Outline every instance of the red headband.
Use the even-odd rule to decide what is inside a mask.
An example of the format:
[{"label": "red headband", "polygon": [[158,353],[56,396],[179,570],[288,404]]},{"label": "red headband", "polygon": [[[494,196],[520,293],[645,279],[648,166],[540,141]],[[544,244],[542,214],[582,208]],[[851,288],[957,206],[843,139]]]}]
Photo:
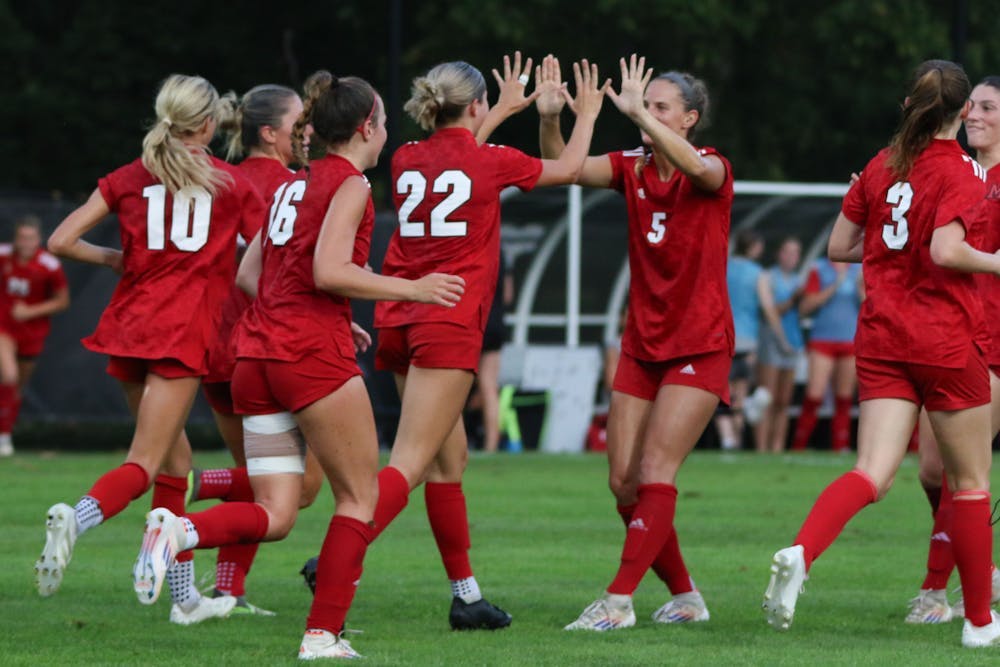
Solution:
[{"label": "red headband", "polygon": [[376,94],[373,99],[372,107],[369,113],[366,118],[362,123],[356,130],[363,135],[363,129],[366,123],[372,120],[377,107],[378,98]]}]

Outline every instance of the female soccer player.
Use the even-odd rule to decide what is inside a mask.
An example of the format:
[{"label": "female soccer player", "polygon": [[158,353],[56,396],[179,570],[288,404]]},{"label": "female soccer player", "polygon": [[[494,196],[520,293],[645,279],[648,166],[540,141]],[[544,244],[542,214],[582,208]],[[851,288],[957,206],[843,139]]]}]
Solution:
[{"label": "female soccer player", "polygon": [[362,172],[374,166],[386,140],[385,115],[380,97],[368,83],[356,77],[337,78],[321,70],[306,83],[307,98],[293,134],[300,161],[303,132],[310,124],[328,152],[277,190],[266,235],[254,240],[241,266],[240,285],[251,275],[259,275],[257,298],[238,325],[235,335],[238,359],[232,382],[236,412],[243,414],[247,466],[257,503],[231,501],[181,519],[163,508],[151,512],[136,567],[135,590],[151,604],[158,596],[162,574],[180,551],[244,542],[281,540],[294,524],[301,494],[305,440],[316,455],[331,484],[337,506],[320,555],[315,596],[299,654],[300,658],[358,657],[348,642],[340,637],[372,534],[378,454],[374,417],[354,351],[369,344],[368,336],[352,328],[349,298],[418,300],[444,310],[459,302],[463,289],[462,278],[435,273],[411,280],[381,276],[365,269],[374,219],[370,187]]},{"label": "female soccer player", "polygon": [[792,624],[797,598],[812,563],[831,544],[851,517],[886,494],[905,453],[922,404],[926,409],[941,450],[949,485],[953,489],[951,541],[965,596],[965,622],[961,641],[967,648],[1000,644],[1000,624],[989,609],[992,536],[990,521],[990,376],[981,344],[986,330],[982,307],[971,272],[1000,274],[1000,256],[975,250],[965,239],[976,236],[967,209],[983,199],[985,170],[965,154],[955,138],[969,107],[970,84],[962,68],[948,61],[931,60],[916,68],[898,131],[888,147],[874,157],[848,192],[830,238],[829,253],[832,261],[863,261],[866,290],[856,337],[860,406],[857,467],[831,483],[820,496],[791,546],[776,552],[763,605],[771,626],[785,630]]},{"label": "female soccer player", "polygon": [[805,395],[793,439],[792,450],[805,450],[817,422],[817,413],[832,379],[834,392],[835,408],[831,426],[833,451],[844,452],[850,450],[851,414],[856,383],[854,340],[858,313],[863,292],[860,265],[835,262],[820,257],[810,272],[799,308],[801,317],[813,317],[813,322],[808,348],[809,371]]},{"label": "female soccer player", "polygon": [[[931,505],[933,520],[925,579],[917,596],[912,599],[906,621],[912,623],[939,623],[964,616],[964,601],[959,599],[953,608],[948,604],[946,587],[955,564],[949,537],[952,501],[951,493],[946,483],[940,452],[932,430],[926,420],[926,413],[921,413],[919,435],[919,479]],[[970,97],[971,107],[964,124],[969,145],[976,153],[976,159],[987,171],[987,198],[993,204],[985,204],[979,221],[982,225],[982,250],[995,253],[1000,247],[1000,217],[988,217],[1000,212],[1000,94],[1000,76],[988,76],[974,88]],[[991,341],[987,358],[990,369],[992,433],[994,437],[1000,429],[1000,284],[993,275],[976,275],[976,285],[982,299]],[[1000,602],[1000,571],[993,567],[991,603]]]},{"label": "female soccer player", "polygon": [[[586,153],[605,90],[597,82],[597,69],[584,61],[575,66],[579,114],[570,143],[555,160],[537,160],[509,147],[478,143],[489,125],[525,107],[535,97],[520,98],[517,105],[506,104],[503,95],[491,116],[483,74],[466,62],[448,62],[437,66],[413,82],[413,95],[404,107],[423,129],[433,132],[428,139],[403,145],[392,160],[393,191],[401,225],[392,237],[382,270],[387,276],[412,277],[435,269],[463,276],[468,292],[456,308],[448,311],[416,304],[389,302],[377,304],[375,320],[379,333],[376,367],[394,372],[402,401],[401,416],[389,463],[379,474],[379,500],[375,515],[376,529],[381,532],[406,505],[410,491],[426,480],[425,495],[428,517],[454,594],[449,619],[453,629],[500,628],[510,624],[512,617],[483,599],[467,555],[470,547],[466,505],[461,483],[468,455],[461,413],[478,367],[483,336],[498,274],[500,217],[499,193],[509,185],[524,189],[574,182]],[[522,74],[520,54],[515,54],[513,65],[505,57],[504,76],[493,70],[503,91],[515,86],[521,93],[530,76],[530,58]]]},{"label": "female soccer player", "polygon": [[[720,399],[729,402],[728,380],[735,336],[725,282],[733,176],[728,161],[712,148],[697,148],[690,142],[698,125],[707,122],[708,94],[704,83],[686,73],[668,72],[652,80],[644,59],[633,54],[629,60],[621,59],[621,92],[607,92],[619,110],[639,128],[643,147],[587,158],[578,182],[586,186],[613,188],[623,193],[628,207],[630,284],[628,316],[609,409],[608,448],[610,487],[627,530],[618,573],[602,595],[565,629],[604,631],[635,625],[632,594],[651,565],[668,586],[674,597],[652,615],[655,622],[707,621],[710,615],[683,562],[674,525],[677,471],[712,418]],[[558,150],[562,142],[558,122],[559,105],[540,100],[542,154]]]},{"label": "female soccer player", "polygon": [[764,387],[772,398],[755,428],[756,449],[760,452],[782,452],[785,448],[788,426],[788,408],[793,394],[795,369],[803,346],[803,338],[799,323],[798,306],[803,290],[797,271],[801,256],[801,244],[795,237],[782,240],[777,255],[777,265],[763,273],[758,284],[758,294],[764,319],[760,332],[758,368],[760,386]]},{"label": "female soccer player", "polygon": [[[65,219],[49,239],[49,249],[56,254],[81,261],[110,266],[123,275],[94,333],[83,341],[89,349],[110,355],[108,373],[121,381],[128,402],[136,416],[136,428],[125,463],[102,476],[74,508],[60,502],[48,510],[46,545],[36,565],[36,582],[41,595],[51,595],[58,589],[78,536],[122,511],[131,501],[144,493],[161,469],[170,477],[184,478],[190,466],[190,449],[182,430],[202,376],[207,372],[207,351],[214,334],[215,320],[232,282],[237,230],[259,224],[265,208],[253,185],[233,167],[208,155],[207,147],[228,109],[208,80],[174,74],[163,82],[156,100],[156,121],[143,140],[143,157],[103,177],[88,201]],[[179,569],[177,604],[185,623],[228,613],[236,602],[231,596],[210,600],[201,597],[194,586],[193,571]],[[81,238],[111,212],[118,213],[122,251],[95,246]]]},{"label": "female soccer player", "polygon": [[36,216],[26,216],[15,222],[13,245],[0,245],[0,273],[3,277],[3,285],[0,294],[0,457],[13,455],[14,449],[11,436],[21,405],[21,392],[30,379],[51,327],[50,316],[68,308],[70,301],[68,285],[59,260],[41,247],[41,222]]}]

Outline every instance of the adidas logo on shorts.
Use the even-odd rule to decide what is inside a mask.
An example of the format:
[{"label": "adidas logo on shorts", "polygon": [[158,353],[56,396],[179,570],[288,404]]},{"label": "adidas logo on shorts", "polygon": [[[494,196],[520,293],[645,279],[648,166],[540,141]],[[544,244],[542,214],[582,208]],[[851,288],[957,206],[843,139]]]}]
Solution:
[{"label": "adidas logo on shorts", "polygon": [[680,374],[691,375],[696,375],[695,371],[692,364],[688,364],[682,368],[679,372]]}]

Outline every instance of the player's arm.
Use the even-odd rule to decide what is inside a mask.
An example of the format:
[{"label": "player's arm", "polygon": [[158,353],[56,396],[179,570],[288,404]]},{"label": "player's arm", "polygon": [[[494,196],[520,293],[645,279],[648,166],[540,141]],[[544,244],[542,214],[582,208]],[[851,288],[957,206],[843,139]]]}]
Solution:
[{"label": "player's arm", "polygon": [[237,287],[252,298],[256,298],[257,294],[259,279],[262,272],[262,259],[261,236],[263,228],[253,238],[245,250],[237,272],[236,281]]},{"label": "player's arm", "polygon": [[109,214],[110,210],[99,189],[95,189],[87,201],[64,219],[49,238],[47,246],[49,251],[58,256],[94,264],[108,266],[120,273],[122,264],[122,253],[118,250],[92,244],[82,240],[82,236],[92,229]]},{"label": "player's arm", "polygon": [[858,263],[863,261],[864,228],[850,220],[841,212],[836,220],[828,242],[828,255],[830,260],[843,262]]},{"label": "player's arm", "polygon": [[356,235],[370,197],[370,188],[361,176],[351,176],[343,182],[331,200],[319,234],[314,255],[313,274],[317,289],[344,297],[377,300],[416,301],[452,307],[459,302],[464,291],[464,278],[435,272],[416,280],[380,275],[355,264],[352,258]]},{"label": "player's arm", "polygon": [[781,323],[781,317],[774,299],[769,277],[766,272],[761,272],[757,282],[757,292],[761,310],[764,316],[765,322],[771,329],[778,339],[780,346],[786,351],[790,351],[791,347],[788,342]]},{"label": "player's arm", "polygon": [[977,250],[965,241],[966,231],[964,226],[959,220],[955,220],[933,231],[930,246],[930,253],[932,261],[939,266],[966,273],[989,273],[1000,274],[1000,250],[995,253],[988,253]]},{"label": "player's arm", "polygon": [[50,298],[35,304],[29,304],[19,301],[14,303],[11,310],[11,315],[15,321],[21,322],[43,317],[47,317],[67,309],[70,304],[69,288],[65,286],[55,290]]}]

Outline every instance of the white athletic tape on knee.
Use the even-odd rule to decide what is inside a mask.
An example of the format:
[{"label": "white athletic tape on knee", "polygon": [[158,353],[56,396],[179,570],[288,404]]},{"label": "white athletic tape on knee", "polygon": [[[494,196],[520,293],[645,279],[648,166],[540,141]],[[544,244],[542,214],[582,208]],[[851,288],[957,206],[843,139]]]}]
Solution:
[{"label": "white athletic tape on knee", "polygon": [[296,424],[292,415],[290,412],[277,413],[261,415],[249,415],[243,417],[243,426],[245,431],[266,435],[281,433],[292,430],[296,428]]},{"label": "white athletic tape on knee", "polygon": [[304,456],[279,456],[252,458],[248,458],[246,464],[248,476],[254,476],[283,473],[303,474],[305,469]]}]

